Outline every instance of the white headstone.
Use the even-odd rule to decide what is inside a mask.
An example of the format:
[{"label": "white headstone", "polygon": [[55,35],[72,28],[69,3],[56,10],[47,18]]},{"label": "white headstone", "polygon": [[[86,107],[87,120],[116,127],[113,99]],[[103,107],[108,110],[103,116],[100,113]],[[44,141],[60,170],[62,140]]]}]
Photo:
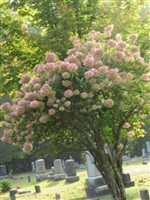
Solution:
[{"label": "white headstone", "polygon": [[146,150],[145,148],[142,148],[142,158],[146,158],[147,157]]},{"label": "white headstone", "polygon": [[54,163],[54,165],[55,173],[58,174],[64,173],[64,170],[62,164],[61,159],[55,159],[53,163]]},{"label": "white headstone", "polygon": [[35,162],[31,162],[32,172],[35,172],[36,171]]},{"label": "white headstone", "polygon": [[94,161],[93,156],[89,153],[91,152],[86,151],[86,155],[87,165],[87,171],[88,177],[94,177],[101,176],[101,174],[98,170],[94,163]]},{"label": "white headstone", "polygon": [[147,153],[150,153],[150,142],[148,140],[146,143]]},{"label": "white headstone", "polygon": [[76,170],[75,163],[73,159],[70,159],[65,161],[66,168],[66,172],[67,176],[76,176]]},{"label": "white headstone", "polygon": [[46,170],[45,163],[44,159],[38,159],[40,160],[36,160],[35,163],[36,169],[36,173],[39,174],[46,173]]}]

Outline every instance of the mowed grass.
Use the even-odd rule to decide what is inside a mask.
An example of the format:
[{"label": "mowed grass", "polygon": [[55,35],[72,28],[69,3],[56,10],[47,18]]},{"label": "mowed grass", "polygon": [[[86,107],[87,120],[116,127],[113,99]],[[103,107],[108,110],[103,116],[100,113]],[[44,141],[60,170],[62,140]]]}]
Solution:
[{"label": "mowed grass", "polygon": [[[51,200],[55,199],[55,195],[56,193],[60,194],[60,199],[63,200],[79,200],[86,199],[85,188],[86,187],[85,180],[87,178],[87,174],[86,169],[77,169],[77,174],[80,178],[81,179],[77,182],[71,183],[66,183],[66,181],[64,180],[58,181],[48,180],[42,181],[37,183],[35,177],[35,173],[28,173],[16,174],[18,175],[14,176],[19,178],[20,179],[15,180],[11,180],[11,184],[12,188],[16,188],[14,187],[19,186],[24,190],[30,190],[31,192],[32,193],[22,194],[16,194],[16,200]],[[127,198],[129,200],[140,200],[140,192],[138,192],[142,189],[148,189],[150,192],[150,159],[147,165],[143,165],[142,162],[141,158],[135,158],[137,159],[132,159],[129,161],[125,161],[123,166],[125,174],[126,173],[130,173],[132,182],[133,181],[135,181],[135,187],[126,188]],[[9,194],[8,192],[6,193],[0,194],[0,200],[9,200]],[[110,195],[106,195],[108,196],[102,196],[96,199],[99,200],[110,200],[112,199]],[[36,194],[35,191],[34,187],[35,185],[39,185],[41,189],[41,193]],[[32,177],[31,178],[31,182],[29,184],[28,180],[28,176]],[[20,178],[19,177],[23,177],[22,179]]]}]

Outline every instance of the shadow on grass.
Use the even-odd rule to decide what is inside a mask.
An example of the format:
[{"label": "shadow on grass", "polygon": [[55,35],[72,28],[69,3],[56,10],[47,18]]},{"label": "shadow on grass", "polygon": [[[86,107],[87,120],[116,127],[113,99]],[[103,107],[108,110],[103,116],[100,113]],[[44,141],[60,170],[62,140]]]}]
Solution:
[{"label": "shadow on grass", "polygon": [[91,198],[84,197],[78,198],[72,198],[69,200],[112,200],[112,199],[111,195],[101,195],[103,196],[99,196]]},{"label": "shadow on grass", "polygon": [[[63,180],[57,180],[59,181],[51,180],[49,181],[47,180],[48,185],[45,187],[50,187],[51,186],[52,187],[58,185],[59,183],[65,181]],[[65,183],[64,184],[65,186]]]}]

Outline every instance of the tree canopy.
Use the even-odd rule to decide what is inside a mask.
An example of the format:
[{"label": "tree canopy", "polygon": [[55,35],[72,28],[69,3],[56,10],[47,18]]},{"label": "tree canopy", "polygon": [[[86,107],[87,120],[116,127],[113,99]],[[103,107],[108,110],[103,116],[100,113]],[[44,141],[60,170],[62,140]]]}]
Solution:
[{"label": "tree canopy", "polygon": [[[62,61],[57,59],[56,55],[51,52],[46,55],[46,63],[36,65],[32,73],[27,73],[22,76],[19,82],[21,85],[19,91],[16,91],[15,98],[12,105],[6,102],[0,108],[6,112],[3,123],[4,128],[4,134],[1,140],[15,144],[22,144],[25,152],[31,151],[35,141],[41,142],[54,135],[59,138],[61,136],[70,135],[74,138],[81,138],[85,146],[91,153],[95,160],[95,164],[102,173],[112,193],[114,198],[126,199],[125,196],[123,184],[121,180],[122,166],[121,157],[129,140],[140,136],[144,134],[143,125],[143,121],[149,114],[149,91],[150,65],[145,62],[136,43],[138,37],[138,33],[130,34],[125,41],[119,33],[112,37],[113,25],[106,26],[103,32],[91,31],[88,35],[86,40],[81,40],[76,37],[72,37],[73,48],[68,50],[68,56]],[[106,150],[106,144],[109,148],[111,153]]]}]

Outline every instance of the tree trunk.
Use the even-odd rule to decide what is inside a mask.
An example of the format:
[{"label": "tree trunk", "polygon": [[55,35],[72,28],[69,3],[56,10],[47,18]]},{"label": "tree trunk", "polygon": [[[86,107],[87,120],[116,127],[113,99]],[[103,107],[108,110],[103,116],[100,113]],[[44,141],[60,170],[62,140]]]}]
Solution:
[{"label": "tree trunk", "polygon": [[93,155],[95,161],[95,165],[96,165],[98,169],[101,173],[107,184],[111,194],[112,194],[114,200],[127,200],[125,192],[125,189],[124,184],[122,178],[122,165],[119,165],[118,167],[118,163],[116,159],[111,157],[112,156],[108,154],[103,150],[101,149],[94,151],[93,150],[89,152]]}]

